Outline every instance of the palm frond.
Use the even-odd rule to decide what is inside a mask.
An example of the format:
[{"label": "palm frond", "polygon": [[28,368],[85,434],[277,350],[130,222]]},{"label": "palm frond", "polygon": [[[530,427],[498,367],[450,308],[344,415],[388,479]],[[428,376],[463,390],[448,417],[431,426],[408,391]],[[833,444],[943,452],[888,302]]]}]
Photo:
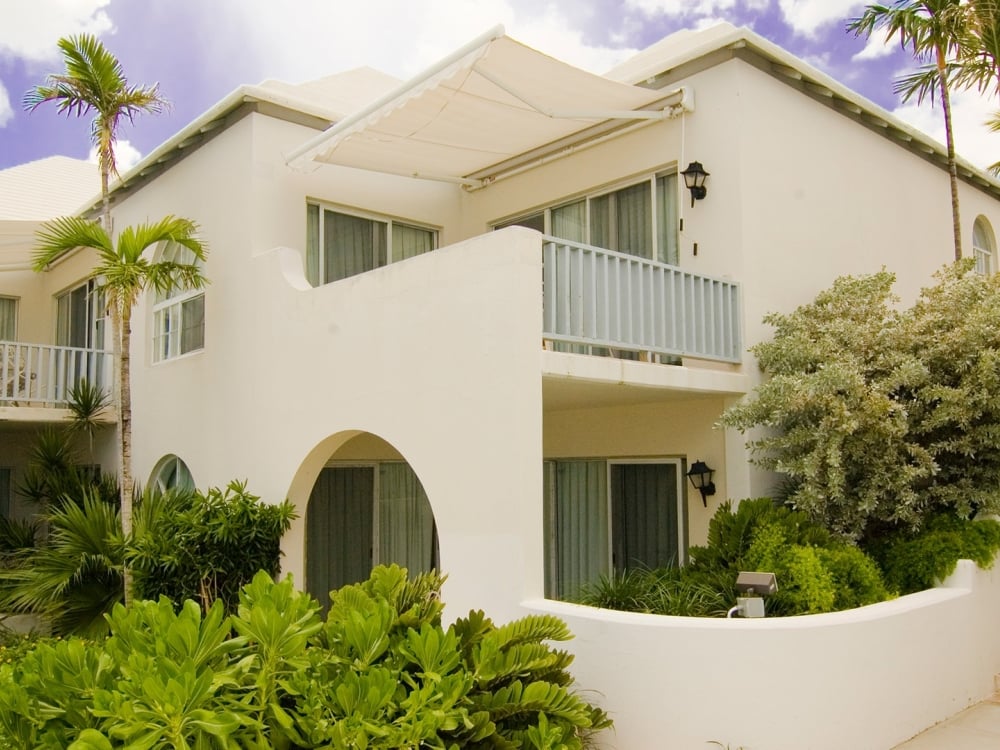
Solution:
[{"label": "palm frond", "polygon": [[51,263],[66,252],[78,248],[88,248],[97,250],[102,256],[114,253],[113,244],[106,230],[97,222],[83,218],[70,216],[57,218],[43,224],[36,234],[36,248],[32,255],[32,267],[37,272],[43,271]]}]

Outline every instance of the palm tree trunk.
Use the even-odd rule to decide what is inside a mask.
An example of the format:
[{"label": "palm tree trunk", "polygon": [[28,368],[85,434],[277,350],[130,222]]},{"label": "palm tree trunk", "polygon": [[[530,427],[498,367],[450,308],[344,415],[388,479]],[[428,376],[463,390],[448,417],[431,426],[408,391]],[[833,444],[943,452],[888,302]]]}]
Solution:
[{"label": "palm tree trunk", "polygon": [[944,50],[939,49],[937,55],[941,97],[945,123],[947,156],[950,185],[953,221],[953,225],[955,260],[959,261],[962,257],[961,223],[959,205],[957,163],[956,161],[950,97],[945,69],[945,63]]},{"label": "palm tree trunk", "polygon": [[[131,305],[126,303],[121,310],[121,328],[118,360],[119,364],[119,418],[120,440],[120,496],[122,531],[127,542],[132,531],[133,523],[133,492],[134,482],[131,469],[132,438],[131,431],[132,414],[131,409],[130,360]],[[126,607],[132,601],[132,575],[127,563],[124,569],[124,595]]]}]

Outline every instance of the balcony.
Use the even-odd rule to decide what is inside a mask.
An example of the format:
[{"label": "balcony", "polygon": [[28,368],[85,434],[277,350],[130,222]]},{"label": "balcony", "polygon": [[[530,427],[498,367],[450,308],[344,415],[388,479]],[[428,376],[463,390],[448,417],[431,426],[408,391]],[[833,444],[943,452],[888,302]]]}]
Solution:
[{"label": "balcony", "polygon": [[732,363],[742,362],[739,289],[736,283],[689,272],[677,267],[630,255],[545,236],[543,247],[543,273],[544,337],[550,341],[634,352],[646,352],[672,357],[683,356]]},{"label": "balcony", "polygon": [[112,354],[106,351],[75,347],[0,341],[0,407],[37,407],[66,408],[70,392],[77,383],[84,379],[110,391],[112,380]]}]

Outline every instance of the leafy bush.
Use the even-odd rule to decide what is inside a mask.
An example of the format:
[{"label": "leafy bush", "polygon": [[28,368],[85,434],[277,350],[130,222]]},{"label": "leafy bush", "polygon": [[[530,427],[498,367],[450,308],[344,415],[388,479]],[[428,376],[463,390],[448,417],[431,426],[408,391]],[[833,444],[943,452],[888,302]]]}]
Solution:
[{"label": "leafy bush", "polygon": [[228,613],[236,610],[240,590],[260,569],[276,576],[280,565],[280,539],[295,517],[294,507],[288,501],[275,505],[262,503],[259,497],[248,493],[245,482],[233,481],[224,489],[210,488],[206,493],[178,491],[145,494],[138,509],[140,517],[138,532],[125,554],[134,578],[134,590],[137,598],[154,599],[165,596],[176,602],[194,598],[207,609],[215,599],[221,599]]},{"label": "leafy bush", "polygon": [[870,544],[870,552],[880,563],[888,583],[904,594],[929,588],[953,573],[959,559],[971,559],[982,569],[990,569],[1000,549],[1000,522],[990,519],[972,521],[959,518],[953,514],[940,514],[931,518],[924,528],[916,532],[900,530]]},{"label": "leafy bush", "polygon": [[789,476],[790,503],[833,532],[854,539],[877,536],[886,528],[918,528],[929,514],[948,508],[967,518],[975,509],[997,510],[1000,501],[1000,277],[974,274],[970,260],[944,268],[911,309],[898,312],[891,292],[894,276],[888,272],[837,279],[832,288],[790,314],[770,314],[764,320],[775,327],[774,339],[752,348],[764,372],[770,376],[751,396],[722,415],[722,423],[753,434],[750,444],[756,464]]},{"label": "leafy bush", "polygon": [[651,570],[631,569],[601,577],[598,581],[582,587],[577,599],[580,604],[617,610],[679,616],[723,616],[735,600],[734,580],[692,571],[686,568],[664,568]]},{"label": "leafy bush", "polygon": [[78,639],[41,644],[14,665],[0,667],[0,739],[16,747],[93,749],[202,747],[235,748],[532,748],[544,750],[583,748],[589,733],[610,725],[605,715],[573,693],[568,668],[572,657],[545,644],[570,638],[564,623],[553,617],[532,616],[498,627],[477,611],[446,629],[441,625],[440,576],[431,573],[408,582],[403,568],[377,568],[367,582],[336,591],[327,621],[320,620],[318,602],[293,588],[290,578],[276,584],[263,571],[242,591],[238,614],[228,619],[219,600],[205,612],[190,599],[178,612],[169,600],[137,602],[130,610],[118,605],[110,616],[111,636],[105,643],[86,646]]},{"label": "leafy bush", "polygon": [[132,538],[126,542],[121,533],[120,515],[115,505],[106,501],[100,488],[91,487],[55,506],[41,516],[50,531],[43,545],[10,553],[0,568],[0,611],[41,615],[56,634],[104,635],[108,631],[105,616],[124,596],[123,569],[128,558],[138,593],[146,598],[163,595],[178,603],[188,598],[199,600],[206,609],[216,599],[221,599],[227,611],[235,611],[240,586],[250,581],[259,569],[276,575],[280,560],[280,537],[295,516],[291,504],[268,505],[246,491],[245,483],[233,482],[223,490],[211,488],[205,493],[166,493],[162,496],[147,493],[137,505]]}]

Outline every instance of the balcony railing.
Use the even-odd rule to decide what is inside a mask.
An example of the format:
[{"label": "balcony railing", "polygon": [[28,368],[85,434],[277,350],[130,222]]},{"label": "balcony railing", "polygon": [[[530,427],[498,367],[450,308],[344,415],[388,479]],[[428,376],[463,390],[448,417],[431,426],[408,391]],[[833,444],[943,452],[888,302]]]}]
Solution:
[{"label": "balcony railing", "polygon": [[742,359],[739,288],[735,283],[689,272],[677,267],[625,254],[546,236],[543,244],[544,337],[553,341],[667,355],[685,356],[739,363]]},{"label": "balcony railing", "polygon": [[69,393],[76,384],[83,379],[109,391],[112,381],[112,355],[108,352],[85,348],[0,341],[0,406],[34,406],[65,407],[69,398]]}]

